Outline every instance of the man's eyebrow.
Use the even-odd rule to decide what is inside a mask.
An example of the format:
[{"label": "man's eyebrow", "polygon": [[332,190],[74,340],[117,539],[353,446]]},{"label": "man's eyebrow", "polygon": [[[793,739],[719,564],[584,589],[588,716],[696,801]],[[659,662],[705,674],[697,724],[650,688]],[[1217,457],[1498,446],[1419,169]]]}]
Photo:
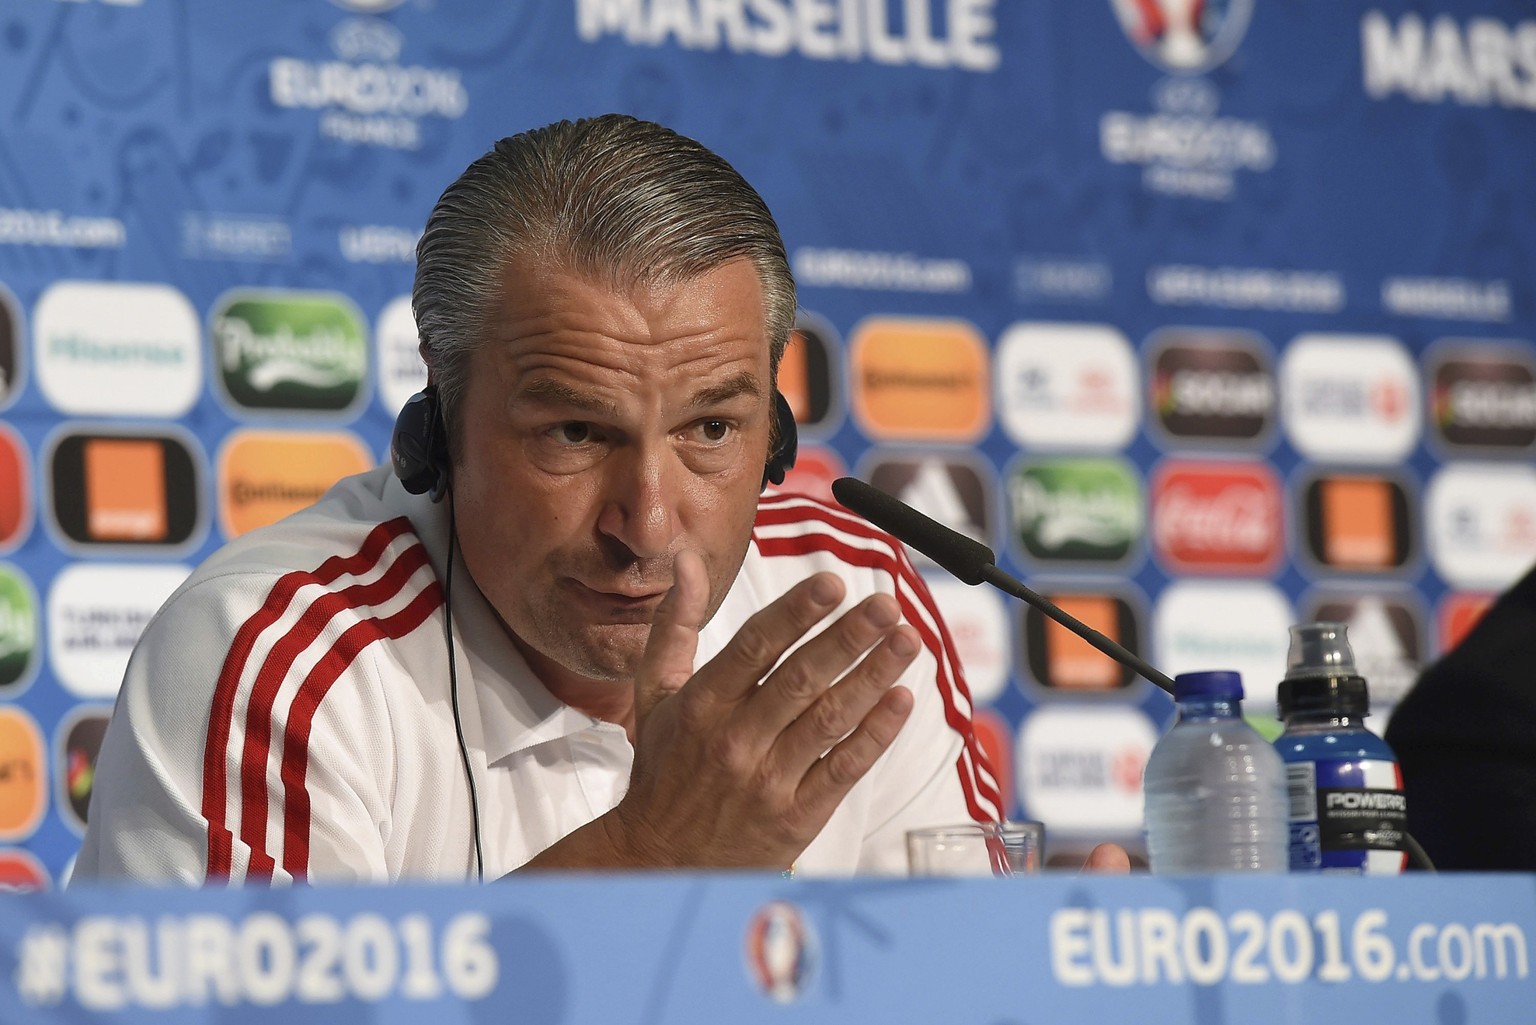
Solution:
[{"label": "man's eyebrow", "polygon": [[564,383],[544,376],[528,382],[518,392],[518,401],[528,401],[572,409],[584,412],[612,417],[617,416],[618,410],[616,405],[599,397],[579,391]]},{"label": "man's eyebrow", "polygon": [[699,409],[724,403],[739,396],[759,396],[764,392],[756,375],[744,371],[720,383],[703,389],[693,395],[690,401],[690,408]]}]

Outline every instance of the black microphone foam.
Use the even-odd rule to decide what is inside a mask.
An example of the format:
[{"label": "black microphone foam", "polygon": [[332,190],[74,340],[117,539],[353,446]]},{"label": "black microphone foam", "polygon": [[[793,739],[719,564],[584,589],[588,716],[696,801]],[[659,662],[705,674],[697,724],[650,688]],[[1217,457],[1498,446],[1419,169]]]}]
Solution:
[{"label": "black microphone foam", "polygon": [[1171,694],[1173,681],[1140,657],[1068,613],[996,566],[992,549],[937,522],[895,498],[854,477],[842,477],[832,483],[832,493],[839,503],[923,554],[966,584],[989,583],[1023,600],[1079,636],[1100,651]]},{"label": "black microphone foam", "polygon": [[856,478],[844,477],[833,481],[832,492],[838,502],[923,554],[966,584],[977,585],[986,579],[985,570],[995,564],[995,554],[987,546],[945,526],[880,490]]}]

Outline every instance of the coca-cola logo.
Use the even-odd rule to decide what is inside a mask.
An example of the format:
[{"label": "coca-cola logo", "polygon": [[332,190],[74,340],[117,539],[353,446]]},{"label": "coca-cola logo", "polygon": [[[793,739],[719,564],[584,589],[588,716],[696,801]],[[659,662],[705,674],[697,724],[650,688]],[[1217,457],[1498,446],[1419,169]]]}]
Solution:
[{"label": "coca-cola logo", "polygon": [[1171,569],[1183,572],[1266,574],[1277,567],[1284,552],[1280,483],[1266,465],[1254,463],[1170,461],[1153,476],[1151,533],[1156,554]]}]

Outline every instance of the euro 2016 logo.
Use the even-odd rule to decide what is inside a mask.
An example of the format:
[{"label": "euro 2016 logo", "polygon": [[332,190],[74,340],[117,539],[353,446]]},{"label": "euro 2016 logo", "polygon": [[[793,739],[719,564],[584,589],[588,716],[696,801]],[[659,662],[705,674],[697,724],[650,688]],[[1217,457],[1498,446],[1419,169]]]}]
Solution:
[{"label": "euro 2016 logo", "polygon": [[1113,7],[1124,32],[1146,59],[1170,74],[1201,74],[1222,64],[1232,55],[1245,33],[1252,14],[1253,0],[1112,0]]},{"label": "euro 2016 logo", "polygon": [[809,983],[816,965],[817,949],[814,933],[798,908],[786,901],[770,901],[757,910],[748,923],[745,939],[744,957],[749,974],[760,990],[776,1002],[787,1003],[797,998]]}]

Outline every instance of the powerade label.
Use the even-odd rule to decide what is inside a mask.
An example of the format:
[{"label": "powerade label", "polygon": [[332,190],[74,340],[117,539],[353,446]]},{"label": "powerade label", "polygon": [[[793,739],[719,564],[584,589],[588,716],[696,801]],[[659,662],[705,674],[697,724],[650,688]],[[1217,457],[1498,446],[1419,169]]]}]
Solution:
[{"label": "powerade label", "polygon": [[1374,759],[1340,759],[1287,763],[1287,777],[1290,818],[1290,866],[1292,871],[1327,871],[1393,875],[1401,871],[1405,860],[1406,802],[1394,762]]}]

